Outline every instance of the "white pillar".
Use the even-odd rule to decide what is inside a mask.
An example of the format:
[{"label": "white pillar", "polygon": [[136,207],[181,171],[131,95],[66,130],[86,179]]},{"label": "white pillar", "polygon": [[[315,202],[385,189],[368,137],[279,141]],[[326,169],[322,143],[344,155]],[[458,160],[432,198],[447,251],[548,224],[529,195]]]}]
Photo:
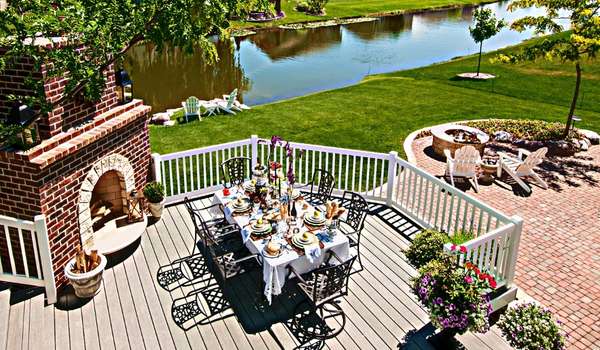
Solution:
[{"label": "white pillar", "polygon": [[389,154],[388,161],[387,184],[386,202],[387,206],[392,206],[393,198],[394,185],[396,177],[397,163],[398,152],[392,150]]},{"label": "white pillar", "polygon": [[44,215],[37,215],[34,219],[35,228],[38,247],[38,251],[40,259],[40,264],[42,271],[47,303],[50,304],[54,304],[57,299],[57,295],[55,282],[55,278],[53,270],[53,262],[52,262],[47,229],[46,223]]},{"label": "white pillar", "polygon": [[257,163],[258,155],[258,136],[256,135],[251,135],[250,142],[251,140],[251,165],[252,169],[254,169]]}]

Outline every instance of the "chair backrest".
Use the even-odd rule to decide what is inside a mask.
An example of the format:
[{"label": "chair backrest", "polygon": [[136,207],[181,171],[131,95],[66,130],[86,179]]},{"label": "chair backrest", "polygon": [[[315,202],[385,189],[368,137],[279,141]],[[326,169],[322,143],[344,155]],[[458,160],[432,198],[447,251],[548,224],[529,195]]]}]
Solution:
[{"label": "chair backrest", "polygon": [[516,171],[519,173],[528,173],[534,170],[532,169],[542,163],[548,151],[548,148],[542,147],[528,155],[526,159],[517,167]]},{"label": "chair backrest", "polygon": [[480,152],[474,147],[470,145],[466,145],[456,150],[455,152],[453,161],[454,165],[454,174],[458,175],[463,174],[475,174],[477,167],[481,160]]},{"label": "chair backrest", "polygon": [[353,264],[357,256],[353,256],[344,262],[337,265],[322,267],[312,272],[312,283],[314,287],[312,293],[311,299],[317,306],[322,303],[347,294],[348,288],[347,288],[352,267]]},{"label": "chair backrest", "polygon": [[342,205],[347,211],[347,215],[344,221],[350,226],[358,233],[361,231],[364,225],[364,222],[369,211],[369,207],[368,203],[364,197],[357,193],[349,191],[345,191],[343,195],[343,200]]},{"label": "chair backrest", "polygon": [[199,99],[194,96],[190,96],[185,102],[185,113],[188,114],[196,114],[199,112],[200,104]]},{"label": "chair backrest", "polygon": [[324,203],[330,199],[333,189],[335,185],[335,179],[330,172],[322,169],[316,169],[313,174],[311,188],[311,195],[313,200],[316,199],[321,202]]},{"label": "chair backrest", "polygon": [[203,245],[205,238],[204,236],[205,232],[206,224],[199,211],[193,204],[191,200],[190,201],[188,197],[184,197],[184,204],[191,218],[194,225],[194,234],[195,236],[194,241],[194,245],[192,255],[194,254],[198,244],[199,244],[201,240]]},{"label": "chair backrest", "polygon": [[229,182],[233,185],[239,185],[243,183],[249,168],[251,163],[251,159],[247,157],[236,157],[225,160],[221,165],[221,168],[224,181]]},{"label": "chair backrest", "polygon": [[237,96],[237,93],[238,91],[236,87],[230,94],[227,100],[227,109],[231,109],[231,108],[236,100]]}]

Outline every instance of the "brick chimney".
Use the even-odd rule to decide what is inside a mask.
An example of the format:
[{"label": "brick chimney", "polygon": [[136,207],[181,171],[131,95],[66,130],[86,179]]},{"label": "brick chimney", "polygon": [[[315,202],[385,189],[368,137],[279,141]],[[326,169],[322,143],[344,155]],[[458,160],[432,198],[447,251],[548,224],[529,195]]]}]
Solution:
[{"label": "brick chimney", "polygon": [[[39,120],[39,127],[43,142],[27,151],[0,150],[0,214],[32,221],[35,215],[44,214],[46,218],[54,272],[58,287],[64,283],[63,267],[79,248],[93,246],[93,236],[90,232],[90,202],[95,184],[109,171],[116,185],[121,185],[122,191],[115,191],[115,196],[134,189],[141,191],[147,180],[150,158],[148,130],[148,116],[151,108],[138,99],[122,105],[116,93],[114,66],[106,69],[107,86],[99,101],[91,103],[76,98],[57,107]],[[33,72],[33,62],[25,58],[0,75],[0,119],[8,113],[10,106],[7,95],[16,91],[27,93],[25,78],[33,73],[33,77],[44,80],[44,90],[48,100],[55,101],[61,97],[68,79],[64,78],[45,79],[45,71]],[[7,253],[0,242],[0,257]]]}]

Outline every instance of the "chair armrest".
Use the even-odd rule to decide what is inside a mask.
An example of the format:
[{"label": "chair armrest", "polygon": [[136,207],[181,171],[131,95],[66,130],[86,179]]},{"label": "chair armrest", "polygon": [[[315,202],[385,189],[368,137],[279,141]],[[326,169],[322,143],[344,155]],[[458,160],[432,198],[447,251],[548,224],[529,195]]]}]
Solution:
[{"label": "chair armrest", "polygon": [[444,154],[447,160],[449,161],[453,161],[453,156],[452,158],[451,151],[448,149],[444,149]]},{"label": "chair armrest", "polygon": [[185,102],[181,102],[181,106],[183,107],[185,113],[186,107],[186,106]]},{"label": "chair armrest", "polygon": [[200,256],[203,256],[202,253],[198,253],[196,254],[180,258],[173,261],[168,265],[172,265],[174,264],[183,262]]},{"label": "chair armrest", "polygon": [[259,264],[260,262],[257,254],[253,254],[242,258],[237,259],[232,262],[237,263],[238,263],[253,259],[255,259]]},{"label": "chair armrest", "polygon": [[290,279],[291,272],[292,273],[302,282],[302,283],[307,284],[307,281],[302,277],[300,273],[298,273],[296,269],[291,265],[288,265],[287,268],[289,271],[288,275],[288,279]]},{"label": "chair armrest", "polygon": [[523,155],[528,156],[532,153],[526,149],[520,148],[518,150],[518,158],[519,160],[523,160]]}]

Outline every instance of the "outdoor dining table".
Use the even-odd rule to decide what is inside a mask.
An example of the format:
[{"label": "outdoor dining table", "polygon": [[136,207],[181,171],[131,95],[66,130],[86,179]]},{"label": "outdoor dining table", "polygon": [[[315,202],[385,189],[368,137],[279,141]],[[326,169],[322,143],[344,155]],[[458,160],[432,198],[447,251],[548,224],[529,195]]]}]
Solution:
[{"label": "outdoor dining table", "polygon": [[[244,190],[238,187],[230,188],[230,194],[225,196],[222,191],[217,191],[213,197],[213,204],[222,204],[228,223],[236,224],[241,228],[242,236],[245,245],[252,254],[258,254],[262,256],[263,266],[263,278],[265,283],[264,294],[270,304],[273,296],[281,294],[288,272],[288,266],[292,266],[298,273],[303,274],[314,270],[320,266],[328,255],[328,251],[333,251],[343,262],[350,257],[350,247],[348,238],[340,232],[330,235],[325,228],[313,231],[321,237],[322,248],[314,247],[307,254],[292,248],[283,236],[286,231],[298,228],[300,234],[310,230],[304,223],[303,218],[305,213],[311,214],[315,209],[311,206],[303,210],[304,200],[297,200],[296,204],[298,213],[295,226],[289,227],[285,221],[280,221],[277,225],[283,225],[284,232],[279,228],[269,237],[262,239],[256,239],[250,238],[250,222],[259,218],[262,214],[254,208],[246,214],[233,214],[227,205],[240,196],[244,196]],[[271,239],[276,243],[280,243],[282,252],[280,256],[272,257],[264,253],[265,248]]]}]

